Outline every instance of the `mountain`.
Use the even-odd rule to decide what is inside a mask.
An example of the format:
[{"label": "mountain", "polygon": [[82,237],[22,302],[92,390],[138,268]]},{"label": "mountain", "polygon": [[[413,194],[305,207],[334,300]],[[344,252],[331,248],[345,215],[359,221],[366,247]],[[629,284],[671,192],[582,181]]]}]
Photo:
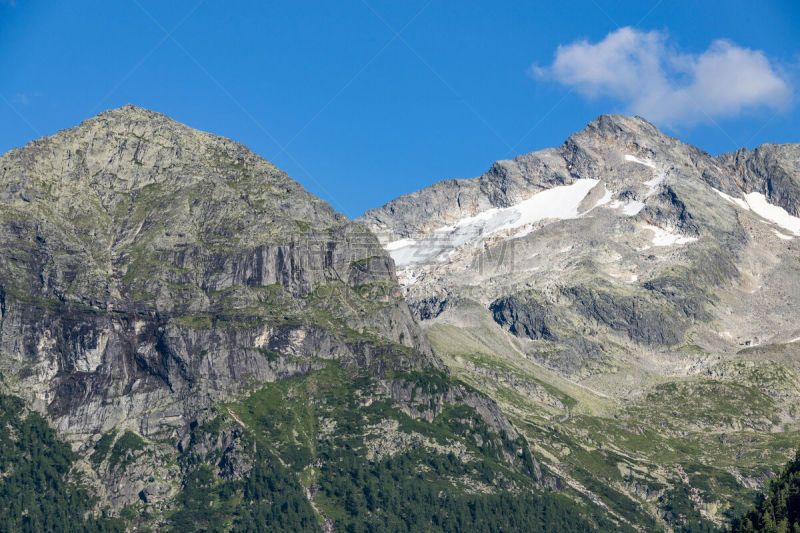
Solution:
[{"label": "mountain", "polygon": [[604,114],[560,146],[498,162],[479,178],[443,181],[349,220],[241,144],[187,127],[153,111],[126,105],[0,156],[0,502],[2,531],[270,531],[705,531],[728,525],[793,455],[800,437],[800,312],[794,302],[800,294],[800,145],[769,145],[714,157],[670,137],[643,119]]},{"label": "mountain", "polygon": [[635,524],[647,515],[662,528],[694,531],[722,526],[744,509],[758,489],[790,458],[800,439],[800,307],[800,246],[800,144],[765,145],[715,157],[666,135],[640,117],[603,115],[559,146],[498,162],[478,178],[445,180],[366,212],[358,221],[378,237],[395,262],[404,295],[436,353],[455,376],[493,398],[542,463],[575,490]]},{"label": "mountain", "polygon": [[632,530],[633,521],[569,487],[533,453],[530,444],[491,398],[450,371],[432,348],[401,295],[393,262],[371,231],[337,213],[267,161],[236,142],[186,127],[163,115],[126,105],[0,157],[0,415],[1,529],[10,531],[139,530],[190,531],[336,530],[357,531]]}]

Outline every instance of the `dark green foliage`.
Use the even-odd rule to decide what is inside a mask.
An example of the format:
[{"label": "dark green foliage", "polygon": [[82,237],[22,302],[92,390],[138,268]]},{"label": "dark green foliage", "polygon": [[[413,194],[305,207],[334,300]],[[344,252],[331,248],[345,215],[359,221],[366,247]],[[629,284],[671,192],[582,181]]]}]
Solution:
[{"label": "dark green foliage", "polygon": [[32,412],[23,418],[24,404],[17,398],[0,394],[0,532],[84,532],[125,531],[122,522],[88,515],[92,508],[94,500],[85,488],[68,480],[68,475],[75,457],[69,446],[58,439],[54,431],[40,415]]},{"label": "dark green foliage", "polygon": [[316,518],[295,476],[280,464],[276,457],[266,450],[257,446],[246,437],[248,447],[253,450],[253,468],[244,480],[222,480],[216,476],[212,467],[206,463],[192,464],[201,459],[189,452],[183,458],[189,465],[183,488],[176,501],[176,510],[169,519],[170,530],[175,532],[214,531],[258,532],[265,531],[317,531]]},{"label": "dark green foliage", "polygon": [[487,463],[465,464],[452,453],[447,455],[413,452],[399,455],[374,463],[367,461],[352,449],[340,449],[325,459],[320,481],[320,499],[335,502],[339,510],[337,526],[349,532],[396,531],[440,531],[447,532],[470,531],[544,531],[561,532],[605,530],[612,531],[627,530],[604,520],[595,525],[583,517],[583,510],[573,501],[562,495],[546,492],[538,494],[526,492],[515,493],[491,488],[492,492],[471,494],[458,489],[445,480],[467,476],[475,482],[491,483],[496,473]]},{"label": "dark green foliage", "polygon": [[766,494],[759,495],[752,509],[740,518],[734,521],[732,531],[736,533],[762,532],[789,533],[800,533],[800,449],[798,449],[796,456],[785,468],[777,478],[772,481]]},{"label": "dark green foliage", "polygon": [[[362,373],[351,374],[332,364],[305,377],[270,384],[230,408],[244,422],[243,444],[254,464],[244,479],[226,479],[216,474],[220,456],[194,454],[190,447],[183,459],[187,475],[170,522],[174,531],[318,531],[324,519],[332,521],[337,531],[355,532],[388,531],[609,531],[630,530],[589,512],[592,508],[567,496],[535,488],[536,466],[524,440],[494,433],[472,407],[447,404],[432,423],[412,418],[395,408],[390,400],[380,399],[363,406],[363,394],[375,397],[374,380]],[[436,453],[427,448],[411,447],[385,457],[368,460],[365,453],[366,438],[381,421],[397,420],[399,433],[421,435],[446,447],[459,440],[468,448],[470,459],[452,453]],[[446,393],[452,383],[443,372],[429,371],[394,375],[421,397]],[[320,432],[320,419],[335,426],[335,431]],[[308,489],[320,514],[311,507],[304,490]],[[195,429],[201,433],[208,423]]]},{"label": "dark green foliage", "polygon": [[580,474],[577,476],[587,489],[591,491],[613,506],[614,509],[622,516],[633,523],[651,528],[655,526],[654,521],[639,508],[638,504],[617,490],[613,488],[607,480],[599,480],[587,472],[576,468],[573,474]]},{"label": "dark green foliage", "polygon": [[145,443],[141,437],[130,431],[126,430],[123,434],[114,444],[111,450],[111,454],[109,460],[109,467],[112,469],[118,465],[125,466],[133,459],[133,454],[144,447]]},{"label": "dark green foliage", "polygon": [[691,498],[690,488],[685,484],[681,484],[660,499],[658,506],[664,510],[666,521],[674,526],[673,528],[676,533],[711,533],[717,530],[715,525],[702,517]]},{"label": "dark green foliage", "polygon": [[113,431],[103,435],[94,446],[94,450],[90,457],[90,461],[96,466],[100,464],[107,456],[110,450],[116,434],[117,433]]}]

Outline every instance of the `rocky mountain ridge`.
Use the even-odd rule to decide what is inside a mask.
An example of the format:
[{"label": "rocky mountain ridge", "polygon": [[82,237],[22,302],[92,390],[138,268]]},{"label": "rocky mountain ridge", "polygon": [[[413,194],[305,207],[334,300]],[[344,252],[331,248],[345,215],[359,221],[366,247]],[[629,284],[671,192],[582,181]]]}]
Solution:
[{"label": "rocky mountain ridge", "polygon": [[[498,162],[481,178],[441,182],[349,221],[248,148],[134,106],[124,106],[0,156],[0,405],[0,470],[23,499],[9,503],[2,527],[58,523],[70,498],[82,497],[83,527],[93,530],[391,530],[701,530],[725,525],[790,454],[800,436],[800,332],[795,302],[799,292],[798,145],[769,145],[714,157],[665,135],[641,118],[603,115],[558,147]],[[29,478],[30,464],[44,460],[58,467],[46,471],[61,500]],[[9,460],[28,444],[36,450],[23,465]]]},{"label": "rocky mountain ridge", "polygon": [[[481,527],[463,511],[471,505],[495,506],[502,520],[542,520],[541,509],[578,513],[578,522],[607,527],[621,519],[592,518],[593,503],[579,495],[551,495],[544,489],[557,479],[530,454],[527,445],[491,399],[448,374],[402,300],[393,264],[372,233],[337,213],[282,172],[238,143],[190,128],[152,111],[125,105],[0,157],[0,392],[6,405],[20,405],[42,414],[73,451],[60,453],[58,461],[74,463],[58,472],[59,484],[82,483],[96,513],[113,517],[112,527],[129,530],[178,530],[346,529],[365,524],[392,528],[411,511],[420,528],[439,527],[445,513]],[[23,447],[14,439],[32,416],[6,413],[1,421],[13,437],[4,447]],[[6,522],[22,528],[32,511],[16,504]],[[68,509],[48,510],[46,502],[36,509],[37,521],[55,520]],[[28,493],[30,478],[22,475],[15,490]]]},{"label": "rocky mountain ridge", "polygon": [[[785,462],[798,441],[799,318],[795,302],[800,293],[800,257],[795,241],[799,235],[800,144],[765,145],[715,157],[666,135],[640,117],[603,115],[557,147],[495,163],[486,174],[473,179],[444,181],[366,212],[358,221],[376,234],[395,261],[404,294],[438,354],[454,374],[494,397],[551,468],[615,508],[638,505],[668,528],[677,527],[692,516],[721,525],[747,497],[754,480]],[[618,493],[599,496],[598,479]],[[761,450],[759,458],[742,455],[755,444]]]}]

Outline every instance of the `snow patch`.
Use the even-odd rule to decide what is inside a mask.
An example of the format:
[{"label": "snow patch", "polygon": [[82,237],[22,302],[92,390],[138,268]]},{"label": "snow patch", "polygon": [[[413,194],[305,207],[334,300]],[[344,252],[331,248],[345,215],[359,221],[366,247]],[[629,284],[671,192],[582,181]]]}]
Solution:
[{"label": "snow patch", "polygon": [[792,240],[793,238],[792,236],[788,235],[786,235],[777,230],[773,230],[774,232],[780,239],[785,240]]},{"label": "snow patch", "polygon": [[452,225],[443,227],[420,239],[405,238],[388,243],[385,247],[398,267],[428,263],[434,260],[446,260],[455,249],[468,243],[473,243],[498,232],[520,230],[511,236],[521,237],[533,230],[533,225],[538,222],[550,219],[561,220],[578,218],[587,212],[580,213],[578,209],[581,202],[600,181],[595,179],[580,179],[569,185],[555,187],[539,192],[528,199],[508,208],[493,208],[472,217],[465,218]]},{"label": "snow patch", "polygon": [[623,208],[623,213],[627,216],[634,216],[640,212],[645,206],[645,203],[635,200],[630,200],[626,202],[619,200],[615,200],[608,204],[608,208],[614,209]]},{"label": "snow patch", "polygon": [[645,228],[653,232],[654,234],[652,241],[653,246],[663,246],[680,245],[697,241],[697,237],[690,237],[684,236],[670,229],[665,229],[648,223]]},{"label": "snow patch", "polygon": [[655,169],[656,165],[652,162],[648,160],[646,160],[640,159],[632,155],[627,154],[623,157],[627,161],[638,163],[649,167]]},{"label": "snow patch", "polygon": [[388,243],[383,247],[388,251],[390,251],[412,245],[416,242],[412,239],[404,238],[406,239],[402,239]]},{"label": "snow patch", "polygon": [[738,198],[733,197],[715,188],[711,188],[724,199],[730,203],[734,204],[745,210],[750,210],[746,200]]},{"label": "snow patch", "polygon": [[645,206],[643,202],[635,200],[631,200],[623,205],[623,213],[628,216],[634,216],[640,212]]},{"label": "snow patch", "polygon": [[754,212],[763,218],[772,222],[784,229],[792,233],[796,236],[800,236],[800,218],[792,216],[785,209],[769,203],[766,197],[760,193],[753,192],[746,195],[747,203],[752,210]]},{"label": "snow patch", "polygon": [[662,173],[652,179],[645,182],[648,187],[648,191],[646,194],[646,198],[648,198],[655,194],[663,183],[666,181],[666,174]]},{"label": "snow patch", "polygon": [[795,236],[800,236],[800,218],[794,216],[790,214],[783,208],[770,203],[764,194],[753,192],[745,195],[745,199],[736,198],[714,188],[714,191],[727,201],[745,210],[752,211],[761,217],[780,226],[783,229],[791,232],[794,236],[788,236],[775,230],[776,235],[782,239],[788,240]]},{"label": "snow patch", "polygon": [[399,283],[403,286],[408,286],[414,284],[418,279],[415,273],[412,269],[408,268],[405,268],[397,270],[397,276]]},{"label": "snow patch", "polygon": [[787,344],[790,343],[800,342],[800,337],[796,337],[788,341]]}]

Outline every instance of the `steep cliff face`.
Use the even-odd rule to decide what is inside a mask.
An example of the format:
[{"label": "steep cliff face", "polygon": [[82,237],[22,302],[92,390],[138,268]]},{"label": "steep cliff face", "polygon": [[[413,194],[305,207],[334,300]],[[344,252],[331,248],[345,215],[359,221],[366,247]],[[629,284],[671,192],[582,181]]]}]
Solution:
[{"label": "steep cliff face", "polygon": [[[397,299],[392,265],[372,236],[305,191],[285,174],[237,143],[185,127],[159,114],[130,106],[104,113],[78,126],[9,153],[0,160],[1,175],[0,284],[2,288],[2,371],[12,391],[46,409],[60,429],[81,439],[123,424],[147,436],[170,435],[186,424],[184,407],[188,399],[223,398],[238,391],[248,380],[265,381],[307,372],[309,366],[296,363],[292,357],[317,355],[337,359],[353,359],[396,350],[338,335],[313,315],[328,311],[341,328],[373,333],[377,339],[430,353],[403,303]],[[434,359],[405,357],[398,352],[381,363],[413,369]],[[278,361],[268,361],[264,349],[280,354]],[[379,298],[369,298],[369,291],[380,291]]]},{"label": "steep cliff face", "polygon": [[[188,530],[195,527],[336,529],[357,523],[392,524],[412,505],[425,528],[440,520],[421,503],[396,498],[397,489],[417,496],[433,485],[450,505],[467,506],[489,497],[502,517],[515,500],[522,514],[538,508],[544,485],[557,486],[556,478],[534,460],[527,446],[492,400],[450,376],[433,352],[401,296],[392,261],[372,233],[335,212],[279,170],[238,143],[186,127],[158,113],[126,105],[0,157],[0,373],[3,393],[17,396],[48,419],[75,452],[73,469],[99,496],[97,505],[133,524]],[[584,515],[592,504],[557,498],[559,509]]]},{"label": "steep cliff face", "polygon": [[710,183],[723,190],[741,190],[747,193],[757,192],[765,195],[771,203],[784,209],[793,216],[800,216],[800,152],[800,144],[764,144],[751,151],[745,148],[715,157],[717,164],[724,168],[726,180],[719,181],[706,175]]},{"label": "steep cliff face", "polygon": [[[497,399],[511,420],[545,454],[547,465],[619,511],[633,505],[669,527],[699,527],[702,519],[722,524],[768,472],[784,462],[800,432],[799,337],[800,256],[796,245],[800,232],[800,145],[769,145],[714,157],[665,134],[640,117],[603,115],[559,146],[496,163],[486,174],[473,179],[444,181],[367,212],[358,221],[376,233],[394,259],[406,298],[436,351],[453,373]],[[742,450],[754,447],[764,450],[757,459]]]}]

